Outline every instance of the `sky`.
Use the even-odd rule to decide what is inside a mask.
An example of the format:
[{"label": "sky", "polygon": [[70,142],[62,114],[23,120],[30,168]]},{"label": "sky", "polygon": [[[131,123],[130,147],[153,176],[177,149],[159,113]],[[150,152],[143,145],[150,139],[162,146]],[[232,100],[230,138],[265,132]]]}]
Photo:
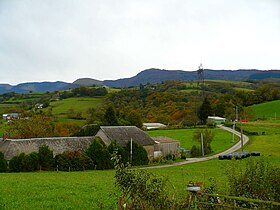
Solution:
[{"label": "sky", "polygon": [[206,69],[258,69],[267,70],[280,68],[280,0],[274,0],[0,0],[0,83],[17,84],[25,82],[56,81],[72,82],[79,78],[90,78],[102,80],[125,78],[134,76],[141,71],[150,68],[174,70],[196,71],[201,62]]}]

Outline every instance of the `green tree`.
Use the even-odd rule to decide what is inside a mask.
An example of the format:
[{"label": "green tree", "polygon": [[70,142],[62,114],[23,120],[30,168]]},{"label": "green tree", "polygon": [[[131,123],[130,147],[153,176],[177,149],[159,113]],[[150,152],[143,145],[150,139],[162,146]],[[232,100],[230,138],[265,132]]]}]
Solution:
[{"label": "green tree", "polygon": [[113,107],[114,106],[109,106],[106,110],[104,116],[104,125],[119,125],[115,110]]},{"label": "green tree", "polygon": [[198,111],[198,116],[199,118],[203,124],[207,124],[206,123],[208,116],[211,116],[213,114],[212,109],[210,102],[206,96],[201,106]]},{"label": "green tree", "polygon": [[113,168],[113,164],[111,160],[111,156],[106,146],[103,142],[99,137],[96,137],[89,147],[86,151],[87,156],[90,157],[96,167],[96,169],[100,169],[100,170],[104,169],[108,169]]},{"label": "green tree", "polygon": [[8,128],[7,131],[12,134],[13,138],[33,138],[50,137],[54,135],[54,125],[52,117],[44,115],[45,114],[35,114],[35,115],[28,117],[19,119],[15,119],[10,123]]},{"label": "green tree", "polygon": [[127,117],[127,121],[129,121],[130,125],[136,126],[137,127],[141,129],[143,126],[143,124],[141,116],[139,113],[139,112],[133,110],[133,111],[130,112]]},{"label": "green tree", "polygon": [[38,157],[39,155],[39,161],[40,169],[43,170],[49,170],[53,169],[54,165],[54,160],[53,151],[51,151],[47,145],[44,145],[39,148],[39,152]]},{"label": "green tree", "polygon": [[4,155],[1,151],[0,153],[0,172],[6,172],[7,170],[7,162],[4,158]]},{"label": "green tree", "polygon": [[197,141],[200,145],[201,143],[201,134],[203,137],[203,145],[204,153],[205,155],[210,153],[212,152],[211,143],[214,137],[214,133],[212,133],[209,129],[206,129],[202,130],[197,130],[195,131],[193,136],[193,140]]},{"label": "green tree", "polygon": [[[133,141],[132,142],[132,162],[130,159],[131,165],[137,166],[138,165],[147,165],[149,163],[148,154],[146,150],[145,150],[143,146],[138,144]],[[127,142],[125,149],[129,155],[130,153],[131,155],[131,141]]]}]

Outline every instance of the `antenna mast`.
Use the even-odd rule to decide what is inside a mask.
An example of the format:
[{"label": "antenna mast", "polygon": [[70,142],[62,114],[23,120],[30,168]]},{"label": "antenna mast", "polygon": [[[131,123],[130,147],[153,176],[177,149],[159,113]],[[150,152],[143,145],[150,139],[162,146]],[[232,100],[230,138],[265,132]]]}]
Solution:
[{"label": "antenna mast", "polygon": [[202,64],[203,63],[201,63],[198,68],[197,73],[198,78],[197,82],[197,86],[199,86],[199,84],[201,84],[202,94],[202,98],[204,98],[204,70]]}]

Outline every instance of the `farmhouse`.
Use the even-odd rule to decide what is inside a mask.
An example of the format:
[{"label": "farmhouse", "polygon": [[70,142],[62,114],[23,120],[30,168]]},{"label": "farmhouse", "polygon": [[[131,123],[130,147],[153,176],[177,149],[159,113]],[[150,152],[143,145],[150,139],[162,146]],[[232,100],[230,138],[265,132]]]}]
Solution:
[{"label": "farmhouse", "polygon": [[97,137],[98,135],[107,146],[114,140],[121,146],[126,146],[126,144],[132,140],[133,141],[138,144],[143,146],[146,150],[148,154],[149,159],[153,159],[154,155],[154,149],[155,141],[144,132],[140,129],[135,126],[101,126],[100,129],[96,135]]}]

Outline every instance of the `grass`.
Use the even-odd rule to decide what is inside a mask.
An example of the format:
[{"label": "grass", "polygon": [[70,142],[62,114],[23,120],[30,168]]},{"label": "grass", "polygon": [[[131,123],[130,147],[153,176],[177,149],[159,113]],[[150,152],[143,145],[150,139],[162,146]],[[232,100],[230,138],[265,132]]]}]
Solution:
[{"label": "grass", "polygon": [[[0,174],[0,192],[1,190],[0,202],[1,208],[10,209],[100,209],[101,207],[105,209],[117,208],[116,202],[119,194],[118,190],[114,186],[114,170],[107,170],[103,171],[70,172],[47,172],[25,173],[4,173]],[[231,163],[231,161],[214,159],[214,160],[186,165],[166,168],[147,169],[156,175],[168,178],[169,182],[173,187],[170,187],[170,192],[176,192],[176,198],[184,199],[187,195],[185,188],[189,181],[201,182],[207,186],[211,177],[214,177],[217,182],[217,186],[219,193],[227,194],[228,188],[226,169]],[[257,123],[243,125],[244,129],[251,130],[263,129],[266,133],[265,135],[252,136],[249,144],[245,146],[245,151],[259,151],[270,162],[279,166],[280,162],[280,146],[279,129],[277,125],[271,126],[266,126],[266,122],[258,122]],[[180,141],[179,136],[184,137],[182,141],[187,143],[188,137],[192,137],[193,129],[181,129],[179,130],[162,130],[150,131],[147,133],[172,135],[174,137],[175,133]],[[215,129],[217,139],[228,135],[222,131],[219,135],[219,129]],[[237,160],[237,164],[244,164],[247,160]],[[259,157],[250,157],[253,158],[261,158]],[[231,137],[230,133],[227,137]]]},{"label": "grass", "polygon": [[[157,130],[147,131],[147,134],[151,136],[166,136],[177,140],[180,141],[180,146],[183,148],[189,149],[190,150],[193,145],[197,145],[198,143],[197,142],[193,140],[193,134],[195,130],[196,129],[176,129],[172,130]],[[229,133],[223,130],[216,128],[215,129],[211,129],[211,130],[214,134],[215,135],[211,145],[212,147],[213,152],[216,153],[223,151],[230,147],[233,143],[232,142],[232,135]],[[237,140],[237,138],[235,138],[235,143]]]},{"label": "grass", "polygon": [[100,209],[101,205],[105,209],[112,207],[116,208],[116,201],[112,198],[116,198],[116,190],[114,187],[114,171],[110,170],[106,171],[73,172],[70,173],[64,172],[47,172],[25,173],[8,173],[0,174],[0,189],[1,193],[0,204],[0,208],[11,209]]},{"label": "grass", "polygon": [[54,115],[66,115],[69,110],[72,109],[76,112],[82,112],[84,115],[89,108],[93,108],[103,103],[103,98],[101,97],[91,98],[93,97],[72,97],[74,98],[69,98],[57,101],[51,102],[50,105],[52,107],[52,111]]},{"label": "grass", "polygon": [[276,100],[274,101],[268,102],[255,105],[251,106],[255,114],[255,118],[265,118],[272,119],[270,120],[277,118],[275,119],[280,119],[280,100]]}]

